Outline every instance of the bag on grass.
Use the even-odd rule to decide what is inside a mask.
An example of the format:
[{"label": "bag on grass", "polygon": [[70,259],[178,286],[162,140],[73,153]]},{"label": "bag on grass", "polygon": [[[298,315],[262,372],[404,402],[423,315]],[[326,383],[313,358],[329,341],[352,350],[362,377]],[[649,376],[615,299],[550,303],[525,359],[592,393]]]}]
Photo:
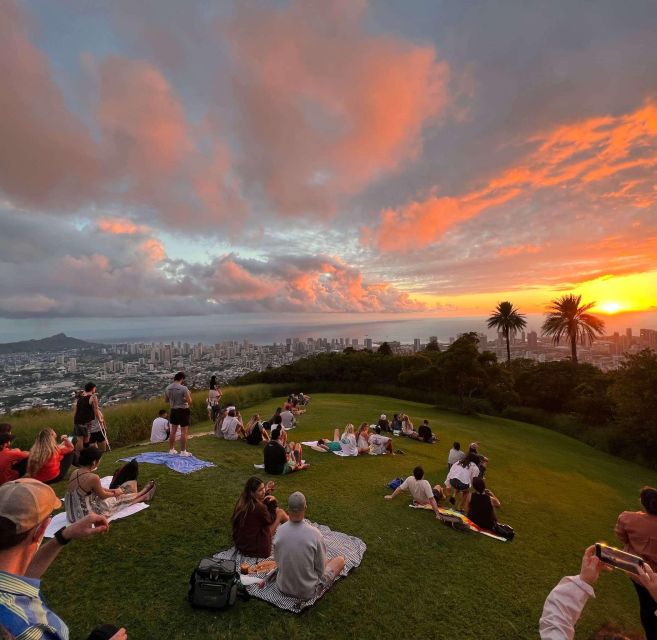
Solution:
[{"label": "bag on grass", "polygon": [[398,488],[404,481],[404,478],[398,477],[393,480],[389,482],[387,486],[391,489],[394,490]]},{"label": "bag on grass", "polygon": [[225,609],[235,604],[238,593],[238,586],[241,584],[235,561],[228,559],[215,560],[214,558],[203,558],[190,577],[190,585],[188,593],[188,601],[195,607],[218,609]]},{"label": "bag on grass", "polygon": [[133,459],[125,464],[115,471],[110,484],[110,489],[114,489],[119,487],[127,481],[137,481],[139,470],[137,459]]},{"label": "bag on grass", "polygon": [[514,528],[507,524],[497,523],[496,522],[493,532],[500,536],[501,536],[508,540],[512,540],[515,535]]}]

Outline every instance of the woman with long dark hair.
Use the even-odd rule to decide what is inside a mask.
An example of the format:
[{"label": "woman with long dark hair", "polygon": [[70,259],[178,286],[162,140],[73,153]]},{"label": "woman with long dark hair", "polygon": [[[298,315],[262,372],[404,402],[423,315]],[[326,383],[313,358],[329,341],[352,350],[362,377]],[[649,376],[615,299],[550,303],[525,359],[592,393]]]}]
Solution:
[{"label": "woman with long dark hair", "polygon": [[281,523],[287,522],[288,518],[287,513],[278,506],[276,498],[270,494],[275,483],[271,482],[266,486],[258,477],[253,476],[248,479],[242,492],[236,503],[231,520],[233,532],[233,537],[236,549],[246,556],[261,558],[266,558],[271,555],[273,534]]}]

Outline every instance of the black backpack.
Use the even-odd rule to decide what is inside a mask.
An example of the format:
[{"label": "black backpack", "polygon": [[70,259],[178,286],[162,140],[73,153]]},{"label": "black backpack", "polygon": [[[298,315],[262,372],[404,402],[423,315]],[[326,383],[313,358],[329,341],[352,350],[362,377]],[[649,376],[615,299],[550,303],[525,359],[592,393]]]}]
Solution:
[{"label": "black backpack", "polygon": [[238,594],[238,586],[241,584],[235,561],[228,559],[215,560],[214,558],[206,558],[201,560],[198,566],[190,577],[190,585],[188,593],[188,601],[195,607],[218,609],[224,609],[234,605]]}]

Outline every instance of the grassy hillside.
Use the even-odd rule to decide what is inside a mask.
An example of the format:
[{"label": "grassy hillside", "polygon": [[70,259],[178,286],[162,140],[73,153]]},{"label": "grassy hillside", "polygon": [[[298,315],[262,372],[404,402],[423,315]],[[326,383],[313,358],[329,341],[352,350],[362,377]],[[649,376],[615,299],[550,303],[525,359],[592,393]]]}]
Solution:
[{"label": "grassy hillside", "polygon": [[[544,597],[563,575],[577,573],[582,550],[594,541],[613,540],[613,527],[619,511],[638,508],[639,487],[657,482],[654,472],[609,456],[559,434],[535,426],[493,418],[474,418],[439,412],[425,405],[370,396],[318,394],[294,434],[299,441],[330,435],[334,426],[375,420],[380,413],[408,412],[416,424],[426,417],[442,440],[436,446],[396,439],[407,455],[351,459],[308,451],[305,456],[312,466],[308,471],[277,479],[276,495],[283,503],[292,490],[302,490],[309,499],[309,518],[360,537],[369,545],[362,565],[334,587],[314,608],[298,617],[253,599],[222,614],[191,610],[185,600],[188,577],[199,558],[230,546],[230,515],[239,492],[261,458],[261,449],[208,437],[192,440],[190,449],[201,458],[214,461],[217,466],[185,477],[159,466],[142,465],[142,482],[155,477],[160,487],[151,509],[113,525],[108,536],[68,546],[46,576],[44,587],[49,604],[72,626],[73,638],[83,638],[93,625],[112,620],[126,626],[132,639],[259,638],[398,638],[525,639],[535,637]],[[385,482],[399,475],[409,475],[414,465],[422,464],[430,481],[444,482],[447,452],[455,438],[465,445],[476,438],[490,459],[489,485],[503,502],[498,518],[516,527],[517,539],[505,544],[472,534],[458,533],[437,522],[429,512],[411,510],[403,496],[390,503],[383,500]],[[615,573],[602,578],[579,626],[578,638],[586,638],[608,620],[634,632],[640,628],[634,591],[625,576]],[[132,448],[106,455],[100,471],[110,473],[121,454],[136,452]],[[251,409],[269,416],[279,401],[271,399]]]}]

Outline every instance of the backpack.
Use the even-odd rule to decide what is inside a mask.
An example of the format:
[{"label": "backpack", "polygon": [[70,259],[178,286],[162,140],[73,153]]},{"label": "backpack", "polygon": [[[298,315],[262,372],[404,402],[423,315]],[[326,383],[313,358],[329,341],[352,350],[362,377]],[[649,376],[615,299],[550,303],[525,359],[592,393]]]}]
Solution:
[{"label": "backpack", "polygon": [[138,477],[139,469],[137,460],[134,458],[115,471],[110,484],[110,489],[114,489],[119,487],[127,481],[136,481]]},{"label": "backpack", "polygon": [[235,604],[238,593],[238,587],[241,583],[236,564],[234,560],[226,559],[215,560],[214,558],[203,558],[191,575],[188,599],[193,607],[217,609],[225,609]]},{"label": "backpack", "polygon": [[389,482],[387,486],[391,489],[394,490],[398,488],[404,481],[404,478],[398,477],[393,480]]},{"label": "backpack", "polygon": [[508,540],[512,540],[515,536],[514,528],[507,524],[497,523],[496,522],[493,532],[500,536],[501,536]]}]

